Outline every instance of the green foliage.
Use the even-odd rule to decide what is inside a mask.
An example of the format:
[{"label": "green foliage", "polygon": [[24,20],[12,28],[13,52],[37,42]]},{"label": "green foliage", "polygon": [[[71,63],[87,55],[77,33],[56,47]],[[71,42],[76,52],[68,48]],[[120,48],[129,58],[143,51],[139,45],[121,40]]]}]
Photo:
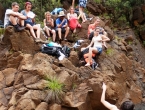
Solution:
[{"label": "green foliage", "polygon": [[106,53],[108,56],[112,56],[114,54],[114,50],[112,48],[108,48],[106,51]]},{"label": "green foliage", "polygon": [[50,11],[51,12],[54,8],[58,7],[62,7],[61,2],[60,4],[60,0],[13,0],[15,1],[9,0],[0,0],[0,2],[5,9],[11,8],[11,6],[12,2],[16,2],[19,3],[20,7],[19,11],[23,10],[24,8],[24,6],[25,2],[30,1],[32,2],[33,8],[32,6],[32,11],[37,15],[35,19],[36,19],[36,23],[42,24],[40,23],[42,22],[44,18],[44,14],[46,11]]},{"label": "green foliage", "polygon": [[96,3],[100,4],[102,0],[95,0]]},{"label": "green foliage", "polygon": [[143,46],[145,46],[145,39],[143,42]]},{"label": "green foliage", "polygon": [[[112,11],[110,12],[113,14],[111,14],[113,22],[119,24],[117,25],[122,26],[122,24],[125,25],[129,25],[129,23],[130,22],[131,22],[131,18],[130,20],[134,6],[138,6],[144,3],[145,3],[145,0],[106,0],[105,3],[106,8]],[[128,22],[126,21],[130,21],[129,22]]]},{"label": "green foliage", "polygon": [[49,82],[46,84],[46,88],[48,89],[48,94],[46,99],[47,101],[51,101],[57,103],[61,103],[62,99],[64,95],[64,84],[61,84],[57,78],[55,77],[49,77],[45,79]]},{"label": "green foliage", "polygon": [[4,28],[0,28],[0,36],[4,34],[5,30]]}]

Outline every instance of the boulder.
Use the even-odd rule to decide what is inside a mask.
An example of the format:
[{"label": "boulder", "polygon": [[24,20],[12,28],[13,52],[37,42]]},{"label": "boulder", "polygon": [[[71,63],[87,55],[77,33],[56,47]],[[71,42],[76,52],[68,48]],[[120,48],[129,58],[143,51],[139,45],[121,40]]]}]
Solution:
[{"label": "boulder", "polygon": [[94,1],[90,1],[92,0],[88,1],[87,6],[88,11],[95,15],[98,15],[104,13],[106,9],[105,8],[103,5],[99,4],[98,4]]},{"label": "boulder", "polygon": [[62,110],[61,107],[62,106],[57,104],[53,104],[49,106],[49,110]]},{"label": "boulder", "polygon": [[[20,51],[24,53],[34,54],[35,53],[39,51],[41,47],[41,44],[40,43],[36,43],[34,40],[34,39],[30,34],[29,30],[26,30],[26,29],[20,32],[16,32],[12,26],[8,26],[5,30],[4,36],[2,40],[3,40],[3,41],[6,45],[10,45],[13,51]],[[46,39],[41,33],[41,39],[46,40]]]},{"label": "boulder", "polygon": [[[48,110],[48,104],[45,102],[41,102],[36,108],[35,110]],[[58,110],[57,108],[56,110]]]},{"label": "boulder", "polygon": [[15,75],[17,71],[17,70],[12,68],[8,68],[2,71],[3,75],[4,74],[6,82],[6,86],[12,86],[14,82]]},{"label": "boulder", "polygon": [[78,63],[79,60],[77,52],[73,51],[70,52],[70,57],[68,58],[72,63],[73,65],[77,67],[78,66],[80,65],[78,64],[79,62]]}]

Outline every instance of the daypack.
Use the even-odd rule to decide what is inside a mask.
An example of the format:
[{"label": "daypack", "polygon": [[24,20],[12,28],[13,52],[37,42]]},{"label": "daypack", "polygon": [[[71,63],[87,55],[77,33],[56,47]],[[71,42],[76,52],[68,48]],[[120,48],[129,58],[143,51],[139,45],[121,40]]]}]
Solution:
[{"label": "daypack", "polygon": [[59,51],[62,49],[59,47],[51,46],[43,45],[41,49],[41,52],[44,53],[55,56],[59,57],[60,55]]},{"label": "daypack", "polygon": [[[66,46],[61,47],[53,46],[52,46],[48,44],[43,44],[43,46],[41,48],[41,52],[44,53],[58,57],[62,56],[61,55],[62,52],[65,56],[65,57],[69,57],[70,53],[70,48]],[[51,43],[50,42],[50,44],[51,44]],[[60,54],[60,52],[61,52],[61,53]]]},{"label": "daypack", "polygon": [[70,55],[70,48],[66,46],[63,46],[62,49],[62,53],[67,57],[71,56]]},{"label": "daypack", "polygon": [[60,11],[65,11],[65,9],[61,8],[56,8],[50,13],[53,15],[58,15]]}]

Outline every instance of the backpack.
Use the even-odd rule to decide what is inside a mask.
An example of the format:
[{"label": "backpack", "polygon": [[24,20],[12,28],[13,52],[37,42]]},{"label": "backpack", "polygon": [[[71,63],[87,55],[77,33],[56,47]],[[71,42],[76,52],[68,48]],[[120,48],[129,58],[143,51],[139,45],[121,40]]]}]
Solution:
[{"label": "backpack", "polygon": [[65,11],[65,9],[61,8],[56,8],[50,13],[53,15],[58,15],[60,11]]},{"label": "backpack", "polygon": [[62,49],[59,47],[51,46],[43,45],[41,49],[41,52],[44,53],[55,56],[59,57],[60,55],[59,51]]},{"label": "backpack", "polygon": [[67,57],[71,56],[70,55],[70,48],[66,46],[64,46],[63,45],[62,50],[61,52]]}]

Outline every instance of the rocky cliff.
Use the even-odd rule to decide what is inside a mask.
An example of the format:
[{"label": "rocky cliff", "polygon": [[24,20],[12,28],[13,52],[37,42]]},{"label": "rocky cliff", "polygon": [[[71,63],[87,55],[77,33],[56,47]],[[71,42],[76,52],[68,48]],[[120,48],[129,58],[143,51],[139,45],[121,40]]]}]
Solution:
[{"label": "rocky cliff", "polygon": [[[112,40],[107,43],[108,48],[103,50],[103,53],[96,58],[96,60],[99,65],[94,71],[91,67],[86,67],[80,63],[79,58],[80,48],[88,45],[89,41],[87,38],[87,34],[88,24],[95,22],[95,17],[91,14],[100,14],[104,12],[105,8],[100,5],[94,5],[93,1],[89,0],[87,6],[88,10],[92,12],[88,17],[94,17],[91,21],[88,21],[82,24],[82,28],[78,29],[76,35],[69,34],[68,38],[69,42],[62,41],[62,44],[67,46],[72,47],[75,41],[79,39],[83,39],[86,41],[76,50],[71,48],[71,52],[69,58],[65,58],[64,60],[60,61],[53,56],[42,53],[40,51],[42,43],[36,43],[27,29],[21,32],[15,32],[13,27],[8,27],[5,31],[4,36],[1,40],[0,47],[0,110],[108,110],[101,104],[100,100],[102,91],[102,82],[106,83],[108,87],[106,94],[106,100],[113,104],[116,104],[119,108],[122,101],[125,97],[129,98],[137,105],[135,110],[143,110],[144,105],[140,104],[140,103],[145,101],[144,96],[145,98],[145,53],[144,49],[134,34],[133,30],[130,28],[126,28],[122,29],[118,28],[110,29],[110,21],[106,19],[102,18],[101,25],[105,30],[108,34],[108,37]],[[134,17],[133,22],[138,24],[142,22],[143,16],[136,18]],[[71,4],[71,0],[64,0],[63,2],[67,7]],[[52,90],[55,88],[63,87],[58,90],[58,92]],[[46,40],[44,36],[41,33],[41,39]],[[50,85],[55,83],[57,85]],[[139,9],[145,9],[143,7]],[[59,81],[59,84],[56,82]]]},{"label": "rocky cliff", "polygon": [[[72,49],[69,58],[61,61],[54,57],[40,52],[41,43],[35,43],[33,39],[28,30],[25,30],[21,32],[15,32],[13,27],[8,27],[5,31],[4,36],[0,45],[0,106],[0,110],[108,110],[101,104],[100,99],[102,91],[102,82],[105,82],[108,86],[106,98],[110,103],[115,104],[119,107],[123,98],[127,96],[136,104],[144,101],[145,92],[144,91],[145,72],[144,53],[145,53],[139,42],[134,35],[133,31],[129,28],[121,30],[114,30],[110,29],[106,19],[101,20],[101,24],[108,33],[108,37],[112,40],[107,44],[108,48],[104,50],[102,54],[98,56],[96,60],[100,66],[95,70],[89,67],[86,67],[79,62],[79,52],[81,47],[88,45],[89,41],[87,39],[87,29],[88,25],[94,21],[95,19],[82,24],[82,28],[77,30],[77,33],[75,37],[70,34],[68,38],[73,42],[77,39],[85,39],[85,41],[77,51]],[[57,99],[56,94],[52,94],[49,88],[48,88],[51,81],[50,78],[48,81],[47,77],[55,77],[60,83],[64,85],[63,91],[63,99],[59,101],[53,98]],[[62,43],[71,47],[72,47],[74,43],[66,42]],[[43,36],[40,37],[45,40]]]}]

